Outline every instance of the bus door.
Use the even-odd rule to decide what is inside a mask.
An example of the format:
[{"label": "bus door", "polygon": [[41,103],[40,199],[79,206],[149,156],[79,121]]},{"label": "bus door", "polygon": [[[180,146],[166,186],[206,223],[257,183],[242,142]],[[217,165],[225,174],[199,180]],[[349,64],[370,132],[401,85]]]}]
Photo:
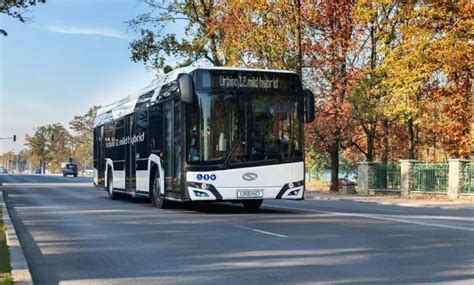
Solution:
[{"label": "bus door", "polygon": [[181,150],[181,110],[180,99],[178,98],[164,102],[164,110],[163,114],[164,118],[164,126],[163,130],[165,157],[165,191],[167,195],[182,199],[181,194],[182,193],[181,182],[182,157]]},{"label": "bus door", "polygon": [[98,159],[99,157],[98,169],[99,185],[107,186],[105,184],[105,146],[104,139],[105,141],[104,132],[104,126],[103,124],[100,128],[99,133],[99,154]]},{"label": "bus door", "polygon": [[104,142],[104,126],[100,126],[94,130],[94,168],[96,169],[97,173],[97,183],[99,187],[105,187],[104,181],[105,161],[105,156],[104,151],[105,153]]},{"label": "bus door", "polygon": [[129,138],[125,147],[125,159],[126,163],[125,164],[126,185],[126,189],[129,193],[135,191],[136,183],[136,167],[135,162],[136,148],[136,144],[132,142],[133,138],[135,134],[135,116],[132,114],[126,118],[127,122],[126,136]]}]

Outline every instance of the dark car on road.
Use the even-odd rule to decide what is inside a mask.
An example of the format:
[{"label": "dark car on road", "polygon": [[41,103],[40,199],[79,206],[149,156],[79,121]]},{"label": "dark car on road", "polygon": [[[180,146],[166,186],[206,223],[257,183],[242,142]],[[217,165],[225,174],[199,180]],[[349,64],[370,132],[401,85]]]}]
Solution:
[{"label": "dark car on road", "polygon": [[79,176],[78,175],[78,171],[77,164],[68,163],[70,164],[66,164],[63,168],[63,176],[65,177],[69,175],[73,175],[75,177]]}]

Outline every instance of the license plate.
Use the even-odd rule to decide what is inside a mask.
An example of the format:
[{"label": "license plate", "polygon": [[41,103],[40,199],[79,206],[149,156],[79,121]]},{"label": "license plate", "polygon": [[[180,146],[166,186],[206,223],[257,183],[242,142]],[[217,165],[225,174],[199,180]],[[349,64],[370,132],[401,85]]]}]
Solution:
[{"label": "license plate", "polygon": [[263,198],[263,190],[245,190],[243,191],[237,191],[237,198],[242,199],[250,199]]}]

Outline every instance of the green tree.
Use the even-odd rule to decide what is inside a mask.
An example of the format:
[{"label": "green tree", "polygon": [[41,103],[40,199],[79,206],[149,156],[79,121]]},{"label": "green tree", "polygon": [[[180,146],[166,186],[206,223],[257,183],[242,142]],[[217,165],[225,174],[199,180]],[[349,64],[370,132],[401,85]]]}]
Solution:
[{"label": "green tree", "polygon": [[328,157],[324,155],[319,153],[313,148],[307,148],[305,152],[305,162],[306,170],[309,175],[309,179],[315,178],[316,180],[320,179],[321,176],[323,172],[328,166]]},{"label": "green tree", "polygon": [[97,111],[101,106],[94,106],[89,109],[87,113],[81,116],[80,115],[76,115],[73,120],[70,121],[70,128],[74,131],[74,135],[72,138],[72,142],[74,146],[75,151],[74,156],[81,166],[86,166],[92,164],[93,150],[93,136],[94,122]]},{"label": "green tree", "polygon": [[[195,61],[202,58],[206,58],[212,62],[216,66],[224,65],[225,61],[220,46],[221,33],[210,30],[210,22],[213,16],[216,11],[214,1],[206,0],[167,1],[163,0],[140,0],[149,6],[148,12],[142,14],[129,21],[128,24],[132,29],[140,33],[141,37],[130,44],[131,53],[132,53],[131,59],[136,62],[142,62],[155,68],[160,69],[165,66],[165,59],[170,56],[174,56],[184,59],[179,65]],[[185,35],[185,37],[181,39],[167,29],[172,23],[183,23]]]},{"label": "green tree", "polygon": [[26,135],[26,144],[29,149],[29,153],[32,157],[33,160],[39,160],[41,165],[44,169],[48,168],[49,171],[53,173],[60,171],[62,162],[67,162],[72,154],[72,150],[71,137],[68,131],[60,124],[56,123],[36,128],[34,135]]}]

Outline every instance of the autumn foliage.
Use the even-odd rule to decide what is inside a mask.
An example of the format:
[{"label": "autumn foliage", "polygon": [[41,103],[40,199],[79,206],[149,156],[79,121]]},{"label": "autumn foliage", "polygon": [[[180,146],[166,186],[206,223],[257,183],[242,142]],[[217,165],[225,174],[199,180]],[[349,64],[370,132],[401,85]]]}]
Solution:
[{"label": "autumn foliage", "polygon": [[[415,158],[427,161],[440,161],[456,157],[468,157],[473,153],[472,128],[473,123],[472,104],[472,83],[474,60],[474,6],[470,0],[453,1],[321,0],[188,1],[172,1],[168,8],[160,6],[160,1],[146,1],[161,9],[159,21],[161,26],[167,19],[188,18],[186,33],[189,38],[177,41],[162,28],[154,36],[167,40],[165,45],[155,45],[151,51],[178,55],[204,55],[223,65],[295,70],[301,72],[304,85],[316,94],[316,122],[307,126],[305,134],[306,145],[330,157],[334,188],[337,183],[340,155],[352,161],[396,161],[403,158]],[[150,51],[136,40],[132,47],[148,56]],[[137,55],[136,60],[144,59]]]}]

